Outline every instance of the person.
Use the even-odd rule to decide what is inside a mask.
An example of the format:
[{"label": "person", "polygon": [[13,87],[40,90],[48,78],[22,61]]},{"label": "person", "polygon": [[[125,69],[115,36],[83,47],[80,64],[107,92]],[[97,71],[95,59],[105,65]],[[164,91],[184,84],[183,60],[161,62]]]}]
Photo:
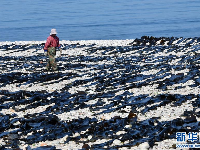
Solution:
[{"label": "person", "polygon": [[55,35],[57,35],[57,33],[56,29],[51,29],[51,32],[49,37],[48,37],[44,47],[44,52],[47,57],[47,54],[49,58],[47,62],[46,69],[49,70],[50,70],[52,67],[53,71],[57,71],[58,70],[57,65],[55,58],[56,54],[56,48],[60,48],[60,52],[61,50],[59,42],[59,38]]}]

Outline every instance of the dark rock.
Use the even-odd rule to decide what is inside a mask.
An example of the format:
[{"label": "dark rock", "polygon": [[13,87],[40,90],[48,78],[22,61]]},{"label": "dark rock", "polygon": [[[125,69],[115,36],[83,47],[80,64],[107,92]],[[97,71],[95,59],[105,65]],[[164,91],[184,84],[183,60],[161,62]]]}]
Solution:
[{"label": "dark rock", "polygon": [[196,116],[192,114],[188,116],[187,116],[185,120],[183,120],[187,123],[197,122]]},{"label": "dark rock", "polygon": [[84,144],[82,147],[83,150],[90,150],[90,146],[88,144]]}]

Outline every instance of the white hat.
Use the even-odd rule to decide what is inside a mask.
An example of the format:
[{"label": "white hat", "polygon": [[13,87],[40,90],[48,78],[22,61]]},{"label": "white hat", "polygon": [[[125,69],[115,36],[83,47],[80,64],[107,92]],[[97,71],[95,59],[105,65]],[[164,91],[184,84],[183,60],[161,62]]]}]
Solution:
[{"label": "white hat", "polygon": [[51,29],[51,31],[50,35],[54,34],[58,34],[57,33],[56,29]]}]

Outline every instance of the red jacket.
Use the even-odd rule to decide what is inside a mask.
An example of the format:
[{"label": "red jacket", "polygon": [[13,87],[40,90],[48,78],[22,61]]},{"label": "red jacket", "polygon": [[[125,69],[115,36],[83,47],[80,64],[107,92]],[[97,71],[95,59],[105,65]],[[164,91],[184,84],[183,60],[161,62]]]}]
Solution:
[{"label": "red jacket", "polygon": [[49,47],[60,47],[59,40],[60,39],[56,36],[54,37],[50,35],[47,39],[46,44],[45,42],[44,50],[48,50]]}]

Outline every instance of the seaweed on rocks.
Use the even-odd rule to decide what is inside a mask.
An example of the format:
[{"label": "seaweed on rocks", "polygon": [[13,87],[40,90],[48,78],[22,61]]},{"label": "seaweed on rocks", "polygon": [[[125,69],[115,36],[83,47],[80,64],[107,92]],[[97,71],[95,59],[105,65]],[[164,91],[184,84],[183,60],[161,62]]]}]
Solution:
[{"label": "seaweed on rocks", "polygon": [[[161,143],[167,141],[173,141],[176,137],[176,132],[199,132],[199,90],[199,38],[154,37],[150,36],[144,36],[124,45],[117,44],[113,45],[102,45],[78,42],[62,44],[63,52],[62,57],[56,58],[60,67],[59,73],[49,73],[43,72],[45,65],[45,57],[43,54],[43,49],[44,44],[19,44],[1,45],[0,50],[1,54],[0,61],[0,141],[4,143],[1,146],[5,148],[14,147],[18,145],[27,144],[31,145],[45,141],[53,142],[57,141],[56,145],[48,144],[50,149],[56,149],[61,142],[65,145],[69,145],[73,142],[81,148],[90,149],[106,149],[133,148],[137,149],[141,145],[149,145],[149,147],[156,147],[156,143]],[[34,149],[43,149],[42,145]]]}]

